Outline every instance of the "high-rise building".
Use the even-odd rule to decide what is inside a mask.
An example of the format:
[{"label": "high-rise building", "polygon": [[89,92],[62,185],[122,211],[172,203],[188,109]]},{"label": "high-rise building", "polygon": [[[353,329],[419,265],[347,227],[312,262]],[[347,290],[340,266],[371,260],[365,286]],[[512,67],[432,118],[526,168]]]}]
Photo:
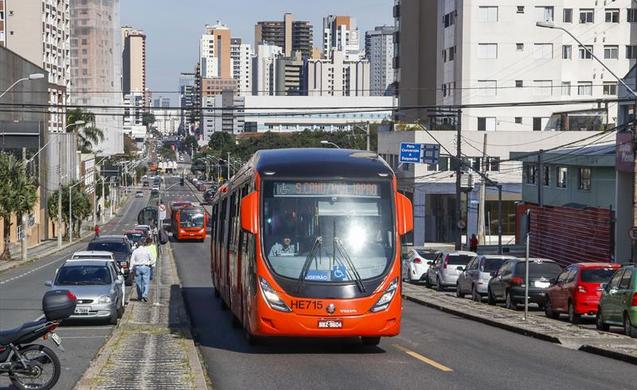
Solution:
[{"label": "high-rise building", "polygon": [[303,61],[301,52],[295,52],[292,57],[279,57],[275,59],[275,94],[278,96],[291,96],[304,95],[306,94],[303,88],[303,79],[304,61]]},{"label": "high-rise building", "polygon": [[370,96],[370,74],[369,61],[365,59],[360,59],[356,61],[345,61],[343,52],[339,51],[332,51],[331,58],[315,60],[311,59],[306,60],[305,68],[304,89],[308,96]]},{"label": "high-rise building", "polygon": [[276,58],[283,55],[283,49],[278,45],[258,44],[256,51],[256,56],[253,57],[253,61],[252,72],[253,72],[252,83],[253,95],[264,96],[271,95],[275,95],[276,87],[276,73],[275,68]]},{"label": "high-rise building", "polygon": [[95,125],[103,131],[105,139],[93,148],[103,155],[110,155],[123,153],[123,137],[121,113],[116,113],[112,110],[98,109],[99,106],[121,106],[123,100],[121,82],[122,67],[121,32],[119,21],[119,0],[70,0],[71,24],[71,76],[70,99],[73,104],[92,107],[89,109],[95,114],[96,120]]},{"label": "high-rise building", "polygon": [[196,101],[198,97],[198,94],[196,90],[195,81],[196,75],[193,73],[181,73],[179,80],[180,106],[180,134],[184,135],[188,135],[193,129],[195,123],[198,119],[198,114],[196,111]]},{"label": "high-rise building", "polygon": [[291,56],[293,52],[300,51],[306,59],[312,56],[313,26],[307,21],[294,21],[291,13],[285,13],[283,21],[259,21],[255,26],[255,46],[265,44],[279,46],[285,56]]},{"label": "high-rise building", "polygon": [[46,70],[48,74],[49,88],[49,114],[48,132],[64,132],[66,123],[64,112],[64,107],[68,102],[68,89],[70,85],[70,25],[69,0],[50,1],[46,0],[5,0],[0,2],[0,43],[12,51]]},{"label": "high-rise building", "polygon": [[123,49],[122,54],[122,84],[123,94],[126,95],[133,93],[144,93],[146,90],[146,35],[143,31],[130,27],[122,27],[122,45]]},{"label": "high-rise building", "polygon": [[219,24],[215,25],[206,25],[205,30],[200,39],[201,74],[203,78],[211,78],[215,77],[228,78],[232,77],[231,40],[231,36],[230,29],[224,25]]},{"label": "high-rise building", "polygon": [[372,31],[367,31],[365,37],[365,54],[370,63],[370,94],[375,96],[392,95],[391,87],[394,81],[394,74],[393,63],[394,49],[393,36],[395,29],[393,26],[378,26]]},{"label": "high-rise building", "polygon": [[345,59],[349,61],[359,60],[361,56],[359,31],[356,25],[356,19],[349,16],[340,16],[330,15],[323,18],[323,54],[324,58],[331,58],[332,51],[341,51],[345,53]]},{"label": "high-rise building", "polygon": [[237,93],[241,96],[252,94],[252,59],[253,53],[252,46],[249,44],[243,43],[241,38],[231,38],[231,45],[232,71],[232,77],[237,83]]}]

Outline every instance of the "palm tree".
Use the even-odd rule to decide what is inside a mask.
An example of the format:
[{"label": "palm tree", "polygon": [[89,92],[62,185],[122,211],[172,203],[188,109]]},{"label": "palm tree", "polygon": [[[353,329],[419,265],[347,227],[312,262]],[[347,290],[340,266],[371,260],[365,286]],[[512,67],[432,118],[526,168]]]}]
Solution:
[{"label": "palm tree", "polygon": [[33,177],[28,176],[24,167],[24,163],[13,155],[4,152],[0,152],[0,217],[4,219],[3,234],[5,245],[0,258],[7,260],[10,258],[9,247],[10,225],[10,218],[12,214],[16,213],[18,223],[21,223],[23,215],[33,210],[37,197],[37,185]]},{"label": "palm tree", "polygon": [[104,140],[104,134],[102,130],[95,126],[95,114],[78,108],[72,110],[67,113],[67,123],[70,124],[80,121],[84,121],[85,125],[78,127],[70,126],[67,131],[76,133],[78,142],[78,149],[83,153],[90,153],[95,152],[94,147],[100,142]]}]

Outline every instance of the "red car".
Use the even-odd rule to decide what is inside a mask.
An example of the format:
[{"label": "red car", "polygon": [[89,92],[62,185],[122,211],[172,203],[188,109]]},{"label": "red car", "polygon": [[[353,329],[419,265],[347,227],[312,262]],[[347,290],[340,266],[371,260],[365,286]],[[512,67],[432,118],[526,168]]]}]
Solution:
[{"label": "red car", "polygon": [[578,323],[582,315],[596,315],[598,306],[602,291],[601,287],[602,283],[607,283],[610,278],[613,274],[622,265],[615,263],[577,263],[569,266],[552,282],[546,293],[546,298],[545,313],[547,317],[557,319],[563,313],[568,314],[569,321],[573,323]]}]

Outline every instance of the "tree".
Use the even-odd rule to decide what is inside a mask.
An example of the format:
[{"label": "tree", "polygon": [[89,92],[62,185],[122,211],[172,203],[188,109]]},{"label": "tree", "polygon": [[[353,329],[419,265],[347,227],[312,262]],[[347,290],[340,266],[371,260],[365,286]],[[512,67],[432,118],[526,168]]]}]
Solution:
[{"label": "tree", "polygon": [[130,159],[137,156],[139,150],[134,140],[128,134],[124,134],[124,152],[129,159]]},{"label": "tree", "polygon": [[70,124],[80,121],[84,121],[86,123],[81,126],[71,126],[68,128],[68,132],[73,132],[76,134],[78,142],[78,149],[83,153],[91,153],[95,151],[94,149],[98,143],[104,140],[104,134],[102,130],[96,127],[95,122],[95,115],[92,113],[78,108],[69,111],[67,114],[67,123]]},{"label": "tree", "polygon": [[[79,236],[81,231],[82,221],[92,215],[92,209],[90,197],[81,186],[75,183],[71,183],[73,187],[71,191],[72,205],[72,217],[70,222],[73,226],[72,230],[75,236]],[[69,223],[69,185],[62,187],[62,220],[68,227]],[[48,200],[47,209],[50,217],[57,221],[58,209],[58,198],[60,193],[58,189],[52,193]],[[64,235],[68,238],[68,231],[65,229]]]},{"label": "tree", "polygon": [[183,151],[183,149],[196,151],[198,147],[198,142],[196,138],[192,135],[187,135],[183,140],[181,144]]},{"label": "tree", "polygon": [[13,155],[4,152],[0,152],[0,216],[4,221],[4,226],[3,237],[5,242],[4,251],[0,256],[4,260],[10,259],[9,247],[10,219],[12,214],[16,214],[18,223],[21,224],[23,214],[31,212],[37,199],[37,184],[33,177],[28,176],[24,167],[24,163]]},{"label": "tree", "polygon": [[156,119],[154,114],[149,112],[145,112],[147,113],[143,113],[142,118],[142,124],[147,127],[155,123]]}]

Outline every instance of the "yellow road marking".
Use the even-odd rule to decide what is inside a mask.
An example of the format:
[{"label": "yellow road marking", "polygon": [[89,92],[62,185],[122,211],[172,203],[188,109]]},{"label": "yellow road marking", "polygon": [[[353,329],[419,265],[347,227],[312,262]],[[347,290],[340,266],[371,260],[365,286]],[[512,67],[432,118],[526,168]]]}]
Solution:
[{"label": "yellow road marking", "polygon": [[421,361],[427,364],[444,372],[453,372],[453,369],[443,365],[420,354],[414,351],[408,349],[398,344],[394,344],[393,346],[398,349],[402,351],[416,359]]}]

